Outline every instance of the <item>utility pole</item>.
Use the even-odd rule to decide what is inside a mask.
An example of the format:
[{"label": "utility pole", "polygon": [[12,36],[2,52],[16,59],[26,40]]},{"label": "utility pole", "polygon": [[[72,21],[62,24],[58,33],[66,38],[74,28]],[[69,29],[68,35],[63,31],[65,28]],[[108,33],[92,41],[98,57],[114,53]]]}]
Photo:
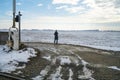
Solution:
[{"label": "utility pole", "polygon": [[19,10],[18,14],[19,18],[18,22],[19,20],[19,46],[21,42],[21,17],[22,15]]},{"label": "utility pole", "polygon": [[13,23],[12,27],[9,28],[9,33],[8,42],[7,43],[9,48],[15,50],[19,50],[19,32],[17,27],[16,26],[15,21],[16,23],[16,17],[15,19],[16,13],[16,0],[12,0],[13,2]]},{"label": "utility pole", "polygon": [[13,0],[13,24],[12,28],[15,28],[16,24],[15,26],[15,19],[16,7],[16,0]]},{"label": "utility pole", "polygon": [[[21,21],[20,16],[22,16],[19,10],[17,17],[16,14],[16,0],[12,0],[13,2],[13,23],[12,27],[9,28],[9,32],[8,43],[7,41],[8,46],[10,49],[19,50],[20,49],[21,35]],[[19,30],[16,26],[16,22],[18,22],[19,26],[18,24],[19,28]]]}]

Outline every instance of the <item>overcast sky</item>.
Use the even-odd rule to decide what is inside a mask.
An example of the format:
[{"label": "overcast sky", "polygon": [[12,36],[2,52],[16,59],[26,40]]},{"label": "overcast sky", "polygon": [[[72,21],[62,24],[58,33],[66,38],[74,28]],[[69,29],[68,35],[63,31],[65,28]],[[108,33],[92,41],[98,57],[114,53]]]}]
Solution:
[{"label": "overcast sky", "polygon": [[[18,11],[21,11],[22,15],[22,28],[25,29],[50,29],[69,30],[81,30],[90,29],[109,30],[120,30],[120,0],[16,0],[17,10],[16,14],[18,14]],[[9,29],[12,25],[12,0],[0,0],[0,29],[4,29],[2,28]]]}]

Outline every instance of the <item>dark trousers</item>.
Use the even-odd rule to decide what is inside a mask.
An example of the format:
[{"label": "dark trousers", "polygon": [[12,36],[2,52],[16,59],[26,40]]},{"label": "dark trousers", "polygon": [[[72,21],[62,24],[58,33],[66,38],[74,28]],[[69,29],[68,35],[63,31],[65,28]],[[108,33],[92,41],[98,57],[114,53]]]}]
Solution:
[{"label": "dark trousers", "polygon": [[54,44],[58,44],[58,39],[54,39]]}]

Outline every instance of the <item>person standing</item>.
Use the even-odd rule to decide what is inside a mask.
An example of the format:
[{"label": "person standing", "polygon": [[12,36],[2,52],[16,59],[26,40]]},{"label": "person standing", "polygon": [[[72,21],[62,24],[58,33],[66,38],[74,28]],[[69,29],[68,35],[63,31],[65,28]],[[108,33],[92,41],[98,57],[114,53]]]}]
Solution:
[{"label": "person standing", "polygon": [[58,44],[58,34],[57,30],[55,30],[54,35],[54,44]]}]

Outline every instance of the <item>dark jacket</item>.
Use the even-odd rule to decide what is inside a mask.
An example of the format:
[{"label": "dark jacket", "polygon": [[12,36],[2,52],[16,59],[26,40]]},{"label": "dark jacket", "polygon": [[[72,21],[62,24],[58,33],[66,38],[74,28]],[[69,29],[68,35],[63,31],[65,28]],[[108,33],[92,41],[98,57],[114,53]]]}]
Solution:
[{"label": "dark jacket", "polygon": [[54,36],[55,36],[55,40],[58,40],[58,33],[59,32],[55,31]]}]

